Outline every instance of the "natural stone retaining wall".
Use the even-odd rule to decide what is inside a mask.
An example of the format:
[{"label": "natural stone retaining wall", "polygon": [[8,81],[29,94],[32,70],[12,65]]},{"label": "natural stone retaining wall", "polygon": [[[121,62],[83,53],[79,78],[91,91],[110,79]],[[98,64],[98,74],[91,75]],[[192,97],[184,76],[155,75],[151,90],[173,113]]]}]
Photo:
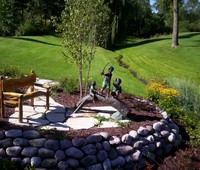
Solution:
[{"label": "natural stone retaining wall", "polygon": [[36,169],[48,170],[50,169],[69,170],[73,170],[77,169],[82,170],[86,169],[89,170],[102,170],[125,169],[133,169],[133,167],[140,168],[145,167],[147,158],[153,160],[157,157],[162,156],[171,152],[173,148],[179,145],[181,141],[181,137],[179,134],[179,129],[177,125],[169,119],[166,112],[162,112],[164,118],[152,125],[141,126],[138,130],[133,130],[126,134],[125,134],[120,138],[116,136],[111,136],[105,132],[90,135],[86,138],[75,138],[71,140],[65,139],[59,140],[51,139],[47,139],[41,136],[39,132],[35,130],[21,130],[15,129],[4,131],[0,131],[0,158],[4,159],[8,159],[17,164],[19,164],[23,167],[36,167]]}]

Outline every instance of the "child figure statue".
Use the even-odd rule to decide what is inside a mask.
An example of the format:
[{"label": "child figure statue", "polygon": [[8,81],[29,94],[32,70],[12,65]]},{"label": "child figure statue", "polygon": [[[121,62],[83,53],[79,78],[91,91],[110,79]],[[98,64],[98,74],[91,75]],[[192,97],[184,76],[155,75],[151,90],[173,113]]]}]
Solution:
[{"label": "child figure statue", "polygon": [[106,73],[104,73],[104,69],[101,74],[102,75],[104,75],[104,79],[102,84],[102,88],[100,92],[103,93],[104,89],[107,88],[107,98],[109,96],[110,90],[110,84],[112,76],[112,71],[113,73],[114,68],[115,67],[111,66],[108,68],[108,72]]},{"label": "child figure statue", "polygon": [[96,83],[94,80],[91,84],[90,89],[90,96],[94,97],[93,98],[93,102],[95,102],[96,99],[97,101],[97,96],[95,95],[99,92],[96,91]]},{"label": "child figure statue", "polygon": [[111,93],[112,96],[117,98],[122,91],[121,85],[120,85],[122,81],[121,80],[120,78],[116,78],[113,82],[113,89]]}]

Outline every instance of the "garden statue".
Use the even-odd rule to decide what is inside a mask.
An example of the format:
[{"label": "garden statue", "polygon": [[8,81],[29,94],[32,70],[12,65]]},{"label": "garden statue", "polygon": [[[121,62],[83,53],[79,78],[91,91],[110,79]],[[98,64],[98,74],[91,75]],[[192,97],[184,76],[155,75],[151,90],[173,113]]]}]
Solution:
[{"label": "garden statue", "polygon": [[92,98],[93,96],[93,103],[96,99],[97,101],[97,96],[95,96],[99,93],[96,91],[96,83],[94,80],[91,84],[89,93]]},{"label": "garden statue", "polygon": [[118,97],[119,95],[122,91],[121,84],[120,86],[121,82],[121,79],[120,78],[116,78],[113,82],[113,89],[111,93],[112,96],[114,97]]},{"label": "garden statue", "polygon": [[115,67],[111,66],[108,68],[108,72],[104,73],[106,72],[104,72],[105,66],[101,73],[101,75],[104,75],[104,79],[102,84],[102,88],[100,92],[103,93],[104,89],[107,88],[107,98],[109,96],[110,92],[110,84],[112,76],[112,71],[113,73],[114,68]]},{"label": "garden statue", "polygon": [[[112,106],[118,110],[125,118],[130,111],[131,111],[129,107],[122,101],[119,99],[118,98],[119,94],[122,92],[121,83],[122,82],[120,78],[116,78],[113,82],[113,89],[111,93],[112,97],[108,97],[108,96],[110,92],[110,85],[113,69],[114,71],[114,67],[112,66],[111,65],[108,69],[108,73],[104,73],[105,66],[103,70],[102,71],[101,75],[104,75],[104,79],[100,93],[96,91],[96,82],[94,81],[92,82],[90,87],[90,91],[89,95],[86,96],[79,100],[76,105],[75,109],[73,113],[76,113],[85,105],[92,102],[99,102],[97,101],[105,102],[108,106],[108,104]],[[107,88],[107,96],[104,96],[102,93],[105,88]]]}]

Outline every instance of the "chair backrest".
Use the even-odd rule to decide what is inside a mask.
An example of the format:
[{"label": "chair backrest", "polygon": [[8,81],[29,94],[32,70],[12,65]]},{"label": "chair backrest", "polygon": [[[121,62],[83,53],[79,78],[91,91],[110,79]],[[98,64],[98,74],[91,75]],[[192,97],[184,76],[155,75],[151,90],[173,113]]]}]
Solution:
[{"label": "chair backrest", "polygon": [[1,78],[0,85],[0,91],[14,91],[20,88],[22,88],[28,86],[33,86],[36,81],[36,75],[33,71],[30,75],[20,78],[4,79]]}]

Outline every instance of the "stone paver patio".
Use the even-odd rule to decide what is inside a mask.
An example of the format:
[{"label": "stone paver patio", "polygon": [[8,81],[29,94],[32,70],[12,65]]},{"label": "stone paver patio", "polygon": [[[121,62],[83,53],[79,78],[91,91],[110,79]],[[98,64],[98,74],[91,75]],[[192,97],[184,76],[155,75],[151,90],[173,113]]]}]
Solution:
[{"label": "stone paver patio", "polygon": [[[91,128],[95,126],[100,128],[103,127],[103,128],[108,127],[115,127],[119,126],[115,121],[111,121],[107,120],[112,117],[110,116],[114,113],[118,111],[117,110],[111,106],[95,107],[84,107],[84,110],[81,110],[77,113],[73,113],[74,110],[72,110],[63,106],[56,102],[51,98],[50,99],[50,109],[46,112],[45,105],[45,97],[37,97],[39,98],[35,98],[35,102],[34,107],[32,107],[26,104],[23,105],[23,122],[21,123],[18,122],[18,116],[19,114],[17,106],[14,113],[8,119],[9,122],[14,124],[21,125],[37,127],[39,127],[43,129],[55,129],[64,131],[66,130],[67,131],[71,129],[86,129]],[[94,116],[99,116],[97,115],[106,117],[106,121],[103,121],[99,126],[98,121]],[[49,84],[53,83],[52,81],[48,80],[43,80],[41,79],[37,82],[44,84]],[[123,121],[129,121],[127,120],[120,120]]]}]

